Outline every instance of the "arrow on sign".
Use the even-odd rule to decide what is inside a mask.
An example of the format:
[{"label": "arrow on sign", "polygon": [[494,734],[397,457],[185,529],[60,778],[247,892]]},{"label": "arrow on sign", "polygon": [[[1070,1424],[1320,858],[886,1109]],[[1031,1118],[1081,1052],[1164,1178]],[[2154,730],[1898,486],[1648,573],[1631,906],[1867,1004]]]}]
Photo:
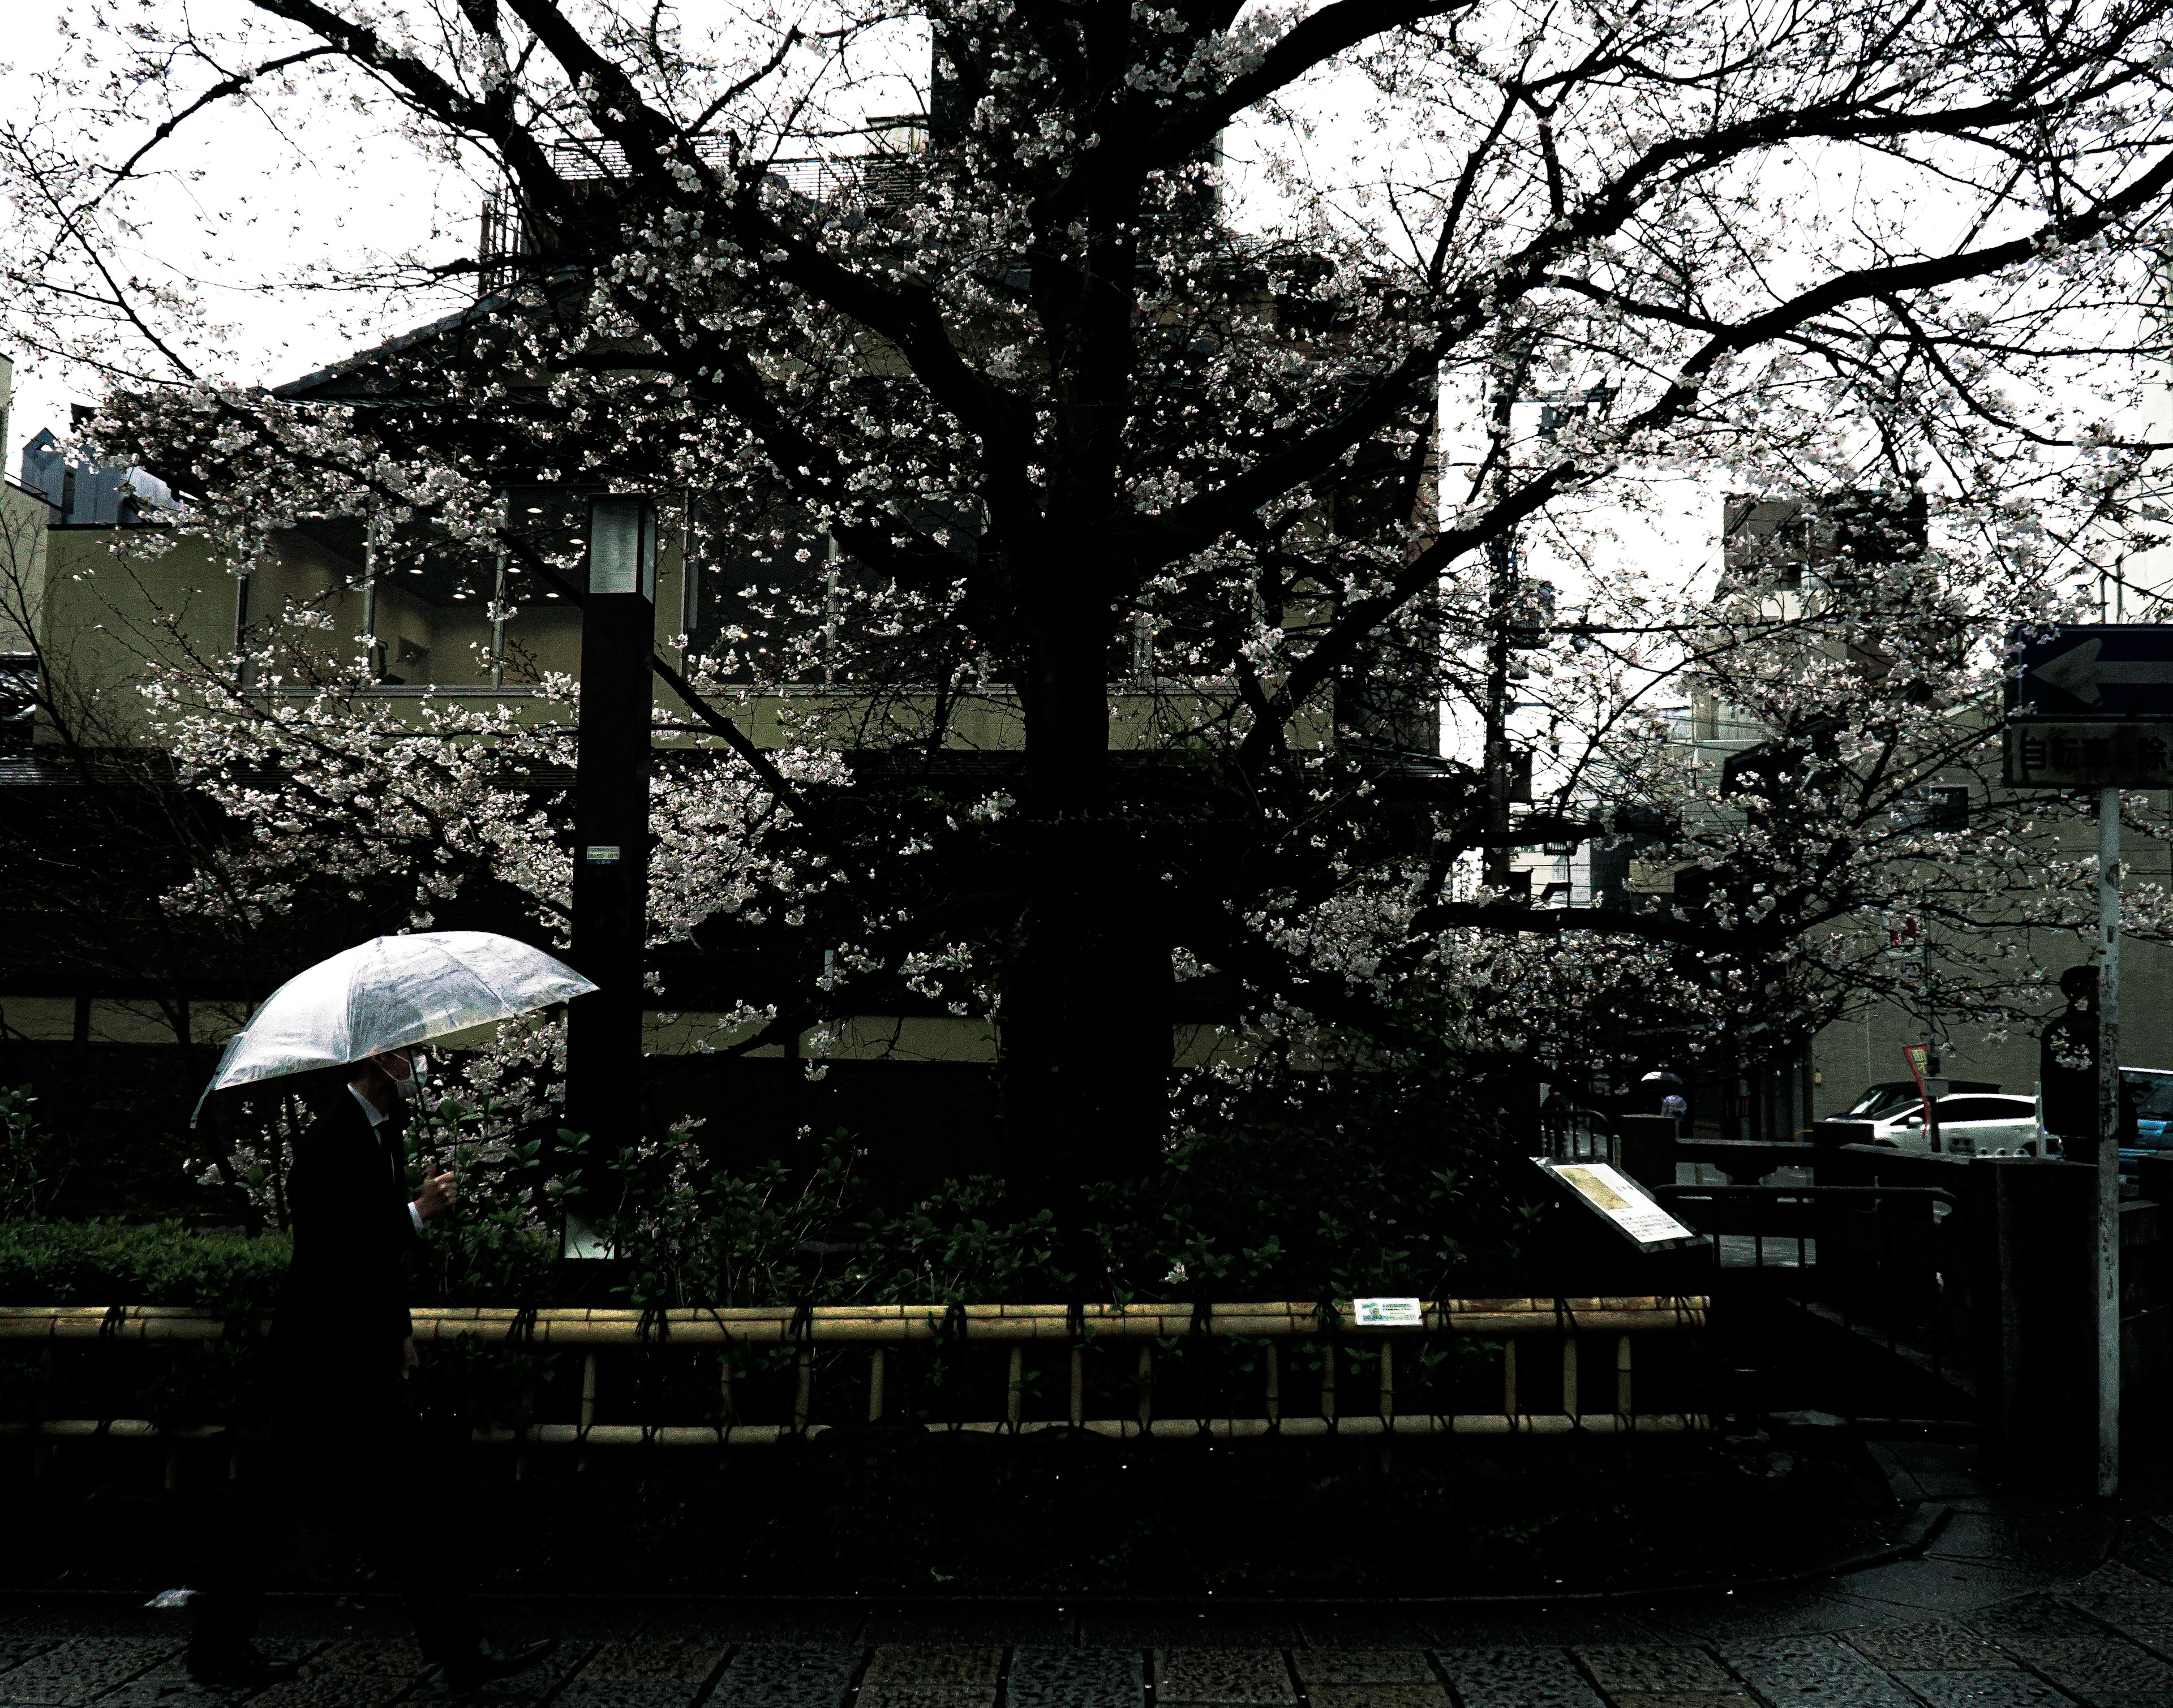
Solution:
[{"label": "arrow on sign", "polygon": [[2150,685],[2173,685],[2173,660],[2101,661],[2098,656],[2103,642],[2092,638],[2033,668],[2029,675],[2088,705],[2100,704],[2104,686]]}]

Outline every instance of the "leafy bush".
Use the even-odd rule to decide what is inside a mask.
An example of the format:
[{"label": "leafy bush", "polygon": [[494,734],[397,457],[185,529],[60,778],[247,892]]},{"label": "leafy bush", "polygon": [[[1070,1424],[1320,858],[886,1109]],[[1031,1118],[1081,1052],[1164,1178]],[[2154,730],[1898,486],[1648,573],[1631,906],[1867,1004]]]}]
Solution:
[{"label": "leafy bush", "polygon": [[290,1242],[284,1234],[245,1235],[220,1231],[191,1231],[174,1222],[146,1226],[40,1219],[0,1220],[0,1302],[16,1305],[111,1304],[194,1306],[234,1312],[267,1309],[273,1302],[290,1253]]},{"label": "leafy bush", "polygon": [[[0,1220],[0,1304],[38,1306],[59,1304],[191,1306],[233,1313],[261,1312],[274,1307],[291,1253],[291,1237],[284,1233],[190,1230],[175,1222],[140,1226],[40,1219]],[[413,1265],[410,1299],[416,1303],[477,1304],[544,1302],[556,1251],[555,1241],[488,1226],[429,1229],[423,1258]]]},{"label": "leafy bush", "polygon": [[35,1165],[31,1137],[32,1125],[31,1106],[38,1101],[30,1085],[0,1087],[0,1216],[12,1217],[34,1213],[37,1206],[38,1187],[43,1183]]}]

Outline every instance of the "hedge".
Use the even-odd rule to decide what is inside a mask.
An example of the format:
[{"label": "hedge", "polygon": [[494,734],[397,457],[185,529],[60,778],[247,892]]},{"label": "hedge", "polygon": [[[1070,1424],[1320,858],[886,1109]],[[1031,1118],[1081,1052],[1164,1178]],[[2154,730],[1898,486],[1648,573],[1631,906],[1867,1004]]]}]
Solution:
[{"label": "hedge", "polygon": [[[287,1234],[190,1229],[176,1222],[145,1226],[36,1218],[0,1220],[0,1304],[35,1306],[69,1304],[191,1306],[231,1313],[267,1311],[274,1306],[292,1252]],[[539,1237],[509,1236],[493,1229],[432,1231],[423,1258],[412,1266],[412,1303],[499,1303],[533,1300],[556,1255],[553,1241]]]}]

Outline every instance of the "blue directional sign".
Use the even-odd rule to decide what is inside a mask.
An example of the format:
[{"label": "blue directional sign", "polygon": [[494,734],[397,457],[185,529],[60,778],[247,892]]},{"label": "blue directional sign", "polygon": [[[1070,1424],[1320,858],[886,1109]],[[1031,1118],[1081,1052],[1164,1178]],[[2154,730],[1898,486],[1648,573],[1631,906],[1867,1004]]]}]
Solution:
[{"label": "blue directional sign", "polygon": [[2068,626],[2048,631],[2018,632],[2009,688],[2009,710],[2016,717],[2060,720],[2137,718],[2173,719],[2173,624]]}]

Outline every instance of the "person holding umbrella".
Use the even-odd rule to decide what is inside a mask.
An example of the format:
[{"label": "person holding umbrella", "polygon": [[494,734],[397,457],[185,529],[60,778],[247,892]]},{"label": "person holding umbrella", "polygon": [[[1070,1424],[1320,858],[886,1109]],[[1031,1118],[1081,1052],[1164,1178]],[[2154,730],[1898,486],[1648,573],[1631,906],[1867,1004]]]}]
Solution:
[{"label": "person holding umbrella", "polygon": [[201,1684],[259,1686],[294,1677],[298,1663],[265,1657],[253,1641],[272,1566],[295,1529],[306,1523],[361,1532],[390,1561],[413,1620],[418,1645],[458,1691],[535,1666],[555,1645],[500,1646],[483,1638],[466,1591],[449,1564],[441,1492],[416,1459],[405,1382],[417,1361],[405,1288],[405,1258],[419,1243],[423,1224],[453,1207],[459,1183],[453,1172],[429,1173],[412,1200],[406,1191],[405,1110],[420,1098],[422,1064],[414,1047],[426,1038],[569,999],[596,987],[548,956],[493,933],[434,933],[376,939],[307,971],[275,993],[229,1046],[209,1091],[277,1077],[288,1080],[314,1117],[294,1141],[285,1192],[294,1248],[271,1338],[278,1396],[267,1460],[245,1490],[241,1511],[208,1592],[197,1598],[187,1670]]}]

